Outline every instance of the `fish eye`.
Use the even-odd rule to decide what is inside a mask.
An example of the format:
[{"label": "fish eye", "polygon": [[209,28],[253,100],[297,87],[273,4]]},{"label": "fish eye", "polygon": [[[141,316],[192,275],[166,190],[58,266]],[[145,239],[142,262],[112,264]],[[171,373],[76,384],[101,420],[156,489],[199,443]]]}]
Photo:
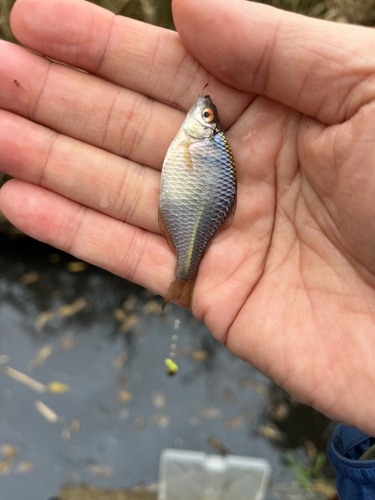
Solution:
[{"label": "fish eye", "polygon": [[214,114],[212,110],[208,108],[207,107],[202,113],[203,120],[208,123],[212,121],[214,116]]}]

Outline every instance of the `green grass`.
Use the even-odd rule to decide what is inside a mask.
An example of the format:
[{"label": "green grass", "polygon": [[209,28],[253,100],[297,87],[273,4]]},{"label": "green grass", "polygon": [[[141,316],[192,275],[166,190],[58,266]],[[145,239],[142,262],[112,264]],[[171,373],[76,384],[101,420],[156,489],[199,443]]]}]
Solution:
[{"label": "green grass", "polygon": [[324,476],[323,469],[327,459],[326,453],[318,453],[314,459],[307,462],[298,460],[292,452],[287,452],[285,455],[285,459],[287,463],[296,473],[296,479],[300,487],[307,492],[315,492],[316,484],[323,485],[323,484],[330,488],[333,488],[332,483]]}]

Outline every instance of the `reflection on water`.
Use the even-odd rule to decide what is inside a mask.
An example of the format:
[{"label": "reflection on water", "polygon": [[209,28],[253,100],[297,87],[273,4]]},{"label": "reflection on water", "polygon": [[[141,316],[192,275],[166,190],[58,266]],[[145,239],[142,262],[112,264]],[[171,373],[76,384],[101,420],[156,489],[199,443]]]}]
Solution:
[{"label": "reflection on water", "polygon": [[[9,239],[3,235],[0,239],[0,364],[0,469],[2,498],[27,498],[31,500],[44,500],[54,496],[63,483],[78,483],[117,488],[131,487],[140,483],[150,484],[157,481],[158,461],[161,451],[167,447],[268,458],[273,468],[273,482],[289,484],[295,473],[283,461],[284,449],[296,448],[303,459],[324,449],[329,421],[312,410],[293,401],[249,365],[235,358],[214,340],[204,326],[193,318],[188,311],[171,305],[161,314],[161,299],[145,290],[95,267],[75,261],[72,257],[28,238]],[[176,377],[167,377],[164,359],[170,357],[180,366]],[[284,498],[273,486],[267,499]]]}]

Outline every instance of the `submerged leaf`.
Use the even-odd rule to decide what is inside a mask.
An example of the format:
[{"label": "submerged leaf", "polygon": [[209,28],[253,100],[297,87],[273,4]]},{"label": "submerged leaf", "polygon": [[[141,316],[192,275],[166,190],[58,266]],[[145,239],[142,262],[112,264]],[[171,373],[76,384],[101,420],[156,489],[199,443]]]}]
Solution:
[{"label": "submerged leaf", "polygon": [[35,409],[50,423],[54,423],[58,422],[59,418],[59,417],[53,410],[40,400],[35,400],[34,405]]},{"label": "submerged leaf", "polygon": [[49,322],[55,317],[55,313],[53,311],[49,310],[43,312],[38,315],[36,319],[34,324],[35,330],[39,333],[43,330],[44,326]]},{"label": "submerged leaf", "polygon": [[74,261],[67,263],[66,266],[67,271],[73,273],[81,272],[87,269],[87,263],[86,263],[82,261]]},{"label": "submerged leaf", "polygon": [[59,394],[63,394],[68,392],[72,389],[71,388],[68,384],[57,381],[53,381],[48,384],[48,390],[50,393]]},{"label": "submerged leaf", "polygon": [[87,303],[84,298],[81,298],[69,305],[67,305],[60,307],[58,312],[60,316],[65,317],[71,316],[79,312],[84,309],[87,305]]},{"label": "submerged leaf", "polygon": [[123,390],[119,390],[117,393],[117,397],[119,401],[126,403],[132,401],[133,397],[133,396],[130,392]]}]

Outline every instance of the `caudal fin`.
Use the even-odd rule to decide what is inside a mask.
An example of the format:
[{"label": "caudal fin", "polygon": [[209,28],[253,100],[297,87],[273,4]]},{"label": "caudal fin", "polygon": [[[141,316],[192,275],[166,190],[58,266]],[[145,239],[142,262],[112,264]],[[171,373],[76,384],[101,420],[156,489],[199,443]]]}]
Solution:
[{"label": "caudal fin", "polygon": [[162,311],[169,302],[173,302],[181,306],[186,308],[191,309],[191,303],[194,281],[189,281],[184,279],[180,279],[176,277],[172,283],[166,295],[162,304]]}]

